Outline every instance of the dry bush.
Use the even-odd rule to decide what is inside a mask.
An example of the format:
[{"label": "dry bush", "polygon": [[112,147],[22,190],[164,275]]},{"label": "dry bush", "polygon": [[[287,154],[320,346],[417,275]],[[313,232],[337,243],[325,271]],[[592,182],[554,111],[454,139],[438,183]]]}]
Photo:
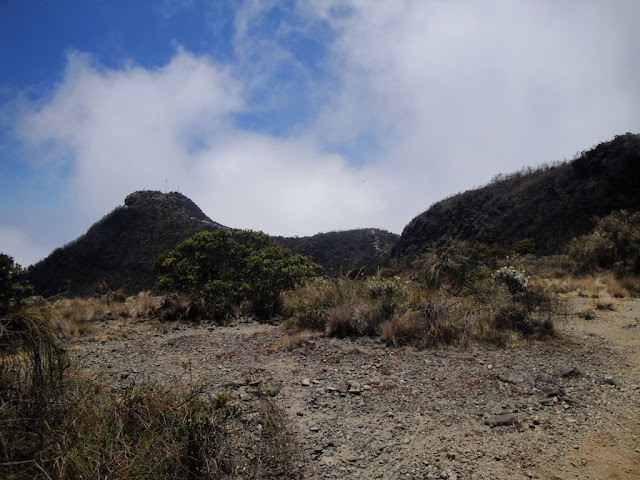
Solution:
[{"label": "dry bush", "polygon": [[564,311],[565,305],[558,296],[543,287],[541,282],[514,268],[502,268],[491,278],[481,278],[468,287],[465,294],[460,294],[460,289],[441,283],[437,290],[432,283],[374,282],[364,280],[332,279],[309,283],[284,296],[285,313],[288,317],[284,327],[291,329],[312,329],[333,336],[366,335],[380,335],[382,340],[391,345],[412,345],[422,348],[430,348],[442,345],[454,345],[465,347],[475,343],[505,344],[515,337],[544,337],[554,333],[554,316]]},{"label": "dry bush", "polygon": [[625,298],[637,296],[640,292],[640,278],[632,276],[615,277],[611,272],[601,272],[594,275],[587,275],[579,277],[568,275],[560,280],[547,281],[547,284],[552,291],[559,294],[576,294],[582,297],[586,297],[594,299],[610,296],[616,298]]},{"label": "dry bush", "polygon": [[137,310],[134,316],[141,317],[146,317],[148,316],[159,307],[159,301],[158,297],[152,295],[150,291],[143,291],[138,294],[136,299]]},{"label": "dry bush", "polygon": [[375,335],[381,324],[390,319],[398,305],[406,294],[405,285],[397,280],[391,281],[352,279],[344,277],[310,281],[292,291],[286,292],[283,296],[283,311],[286,317],[285,328],[292,330],[306,329],[322,331],[329,335],[338,336],[361,335]]},{"label": "dry bush", "polygon": [[610,298],[602,297],[600,298],[592,299],[590,302],[592,309],[603,311],[615,311],[614,301]]},{"label": "dry bush", "polygon": [[300,331],[287,336],[283,340],[280,346],[280,349],[286,351],[292,351],[301,348],[307,347],[311,348],[315,348],[315,339],[321,334],[317,332],[305,331]]},{"label": "dry bush", "polygon": [[635,276],[623,276],[618,279],[619,285],[627,292],[629,293],[629,296],[637,297],[640,296],[640,278]]},{"label": "dry bush", "polygon": [[58,479],[129,479],[133,478],[184,479],[276,479],[301,478],[299,467],[301,455],[297,440],[286,417],[267,395],[257,395],[251,403],[243,403],[243,408],[253,410],[247,415],[224,394],[214,395],[211,385],[203,384],[163,386],[157,383],[145,382],[132,385],[123,391],[114,390],[95,378],[70,370],[66,355],[57,337],[57,328],[48,318],[48,311],[41,309],[17,313],[0,321],[0,426],[0,478],[9,480],[29,478]]}]

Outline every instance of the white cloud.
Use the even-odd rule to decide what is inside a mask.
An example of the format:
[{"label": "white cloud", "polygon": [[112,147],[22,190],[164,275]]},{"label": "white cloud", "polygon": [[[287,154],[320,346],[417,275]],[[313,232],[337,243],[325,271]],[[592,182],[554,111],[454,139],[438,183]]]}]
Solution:
[{"label": "white cloud", "polygon": [[0,252],[4,253],[13,257],[15,262],[24,267],[26,267],[36,262],[49,253],[50,249],[46,246],[34,241],[28,234],[18,227],[5,225],[0,225]]},{"label": "white cloud", "polygon": [[179,51],[167,66],[153,71],[131,66],[117,71],[105,70],[85,55],[70,54],[66,75],[50,101],[42,109],[27,116],[21,126],[23,139],[36,147],[47,148],[50,142],[63,145],[71,173],[68,179],[69,195],[93,217],[108,212],[132,191],[142,189],[164,189],[166,179],[170,188],[180,190],[195,201],[212,219],[234,227],[261,229],[274,234],[301,235],[356,225],[365,226],[375,223],[381,202],[370,186],[340,156],[320,153],[311,140],[284,140],[240,130],[232,126],[232,114],[245,110],[241,85],[227,70],[207,59]]},{"label": "white cloud", "polygon": [[[130,192],[139,189],[164,189],[165,182],[192,198],[212,219],[234,227],[261,229],[273,234],[304,235],[326,230],[373,226],[399,231],[410,219],[444,196],[488,181],[494,174],[571,156],[577,151],[619,133],[640,130],[639,35],[634,21],[640,16],[640,3],[632,0],[615,2],[586,1],[576,5],[545,1],[528,2],[414,1],[380,2],[334,0],[296,3],[275,32],[266,32],[261,18],[273,4],[247,1],[236,16],[235,61],[224,65],[179,49],[168,64],[152,71],[132,64],[110,71],[83,54],[69,54],[66,75],[43,106],[25,114],[19,127],[22,140],[69,170],[68,193],[95,220],[114,207]],[[249,132],[234,124],[234,114],[259,111],[263,116],[301,98],[309,103],[310,117],[285,139],[259,131]],[[331,55],[322,62],[326,77],[318,78],[287,45],[292,35],[310,35],[314,41],[325,41]],[[337,153],[369,140],[375,143],[364,158],[350,159]],[[288,82],[283,73],[294,72],[295,81]]]},{"label": "white cloud", "polygon": [[366,134],[380,140],[383,149],[380,161],[386,172],[413,194],[400,197],[394,208],[398,212],[420,192],[421,209],[446,194],[486,182],[495,173],[515,170],[522,166],[561,159],[597,142],[640,127],[640,87],[629,80],[640,75],[638,61],[640,40],[635,21],[640,15],[640,3],[634,1],[607,3],[592,1],[578,5],[553,2],[466,1],[418,2],[408,0],[395,2],[344,1],[314,2],[319,12],[333,24],[338,35],[333,47],[333,68],[341,73],[342,87],[323,111],[314,129],[328,141],[340,143]]}]

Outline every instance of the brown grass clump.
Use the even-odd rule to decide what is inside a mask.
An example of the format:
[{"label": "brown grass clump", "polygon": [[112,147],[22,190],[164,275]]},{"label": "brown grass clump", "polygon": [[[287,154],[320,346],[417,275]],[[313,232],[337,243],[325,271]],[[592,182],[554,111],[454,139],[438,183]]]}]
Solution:
[{"label": "brown grass clump", "polygon": [[547,282],[550,289],[559,294],[577,294],[578,296],[595,299],[610,296],[616,298],[627,298],[637,296],[640,292],[640,279],[632,276],[615,277],[611,272],[601,272],[593,275],[586,275],[579,277],[568,275],[561,279],[557,279]]},{"label": "brown grass clump", "polygon": [[291,351],[295,350],[299,348],[303,348],[307,347],[311,349],[315,348],[315,339],[321,334],[317,332],[307,331],[301,331],[292,334],[285,337],[281,344],[280,348],[285,351]]},{"label": "brown grass clump", "polygon": [[390,281],[353,279],[343,278],[322,279],[310,281],[293,291],[287,292],[283,295],[283,311],[286,317],[285,328],[292,330],[305,329],[322,331],[331,336],[376,335],[380,325],[391,318],[398,304],[406,294],[405,285],[398,280]]},{"label": "brown grass clump", "polygon": [[399,279],[394,281],[339,279],[325,279],[304,285],[284,295],[285,328],[292,330],[309,329],[320,331],[332,336],[377,335],[390,345],[411,345],[422,348],[431,348],[443,345],[454,345],[465,347],[475,343],[505,344],[515,337],[547,336],[554,333],[553,321],[556,313],[563,309],[563,303],[559,297],[544,289],[541,282],[532,280],[523,272],[511,267],[503,267],[492,279],[476,275],[474,282],[456,280],[457,284],[441,283],[437,287],[430,276],[424,284],[420,281],[405,282]]},{"label": "brown grass clump", "polygon": [[148,291],[138,293],[136,301],[137,301],[137,311],[135,316],[140,317],[146,317],[154,311],[159,307],[159,301],[158,297],[154,296]]}]

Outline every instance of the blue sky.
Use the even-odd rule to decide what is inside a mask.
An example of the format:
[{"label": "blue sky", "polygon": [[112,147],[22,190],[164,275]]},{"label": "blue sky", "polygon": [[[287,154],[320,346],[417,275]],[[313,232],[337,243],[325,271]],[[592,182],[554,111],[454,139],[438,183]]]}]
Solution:
[{"label": "blue sky", "polygon": [[441,198],[487,182],[496,174],[511,172],[525,166],[571,158],[576,152],[624,132],[640,132],[640,32],[640,2],[633,0],[536,1],[406,0],[211,1],[197,0],[3,0],[0,9],[0,250],[27,266],[85,232],[89,226],[121,203],[127,194],[139,189],[178,190],[194,200],[211,219],[232,227],[260,229],[272,234],[297,235],[360,227],[377,227],[399,232],[416,215]]}]

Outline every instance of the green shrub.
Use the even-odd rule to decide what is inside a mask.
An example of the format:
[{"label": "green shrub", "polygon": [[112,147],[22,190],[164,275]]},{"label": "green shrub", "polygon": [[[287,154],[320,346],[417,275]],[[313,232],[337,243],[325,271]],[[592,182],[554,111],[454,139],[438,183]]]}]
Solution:
[{"label": "green shrub", "polygon": [[28,295],[32,293],[32,288],[24,279],[25,272],[19,264],[15,263],[13,258],[0,252],[0,315],[3,315],[21,306],[22,302]]},{"label": "green shrub", "polygon": [[522,255],[532,254],[536,253],[537,248],[534,240],[528,238],[516,242],[512,245],[511,250],[512,253]]},{"label": "green shrub", "polygon": [[594,273],[601,270],[609,270],[618,276],[631,275],[640,275],[640,211],[632,215],[622,209],[605,217],[596,219],[596,226],[593,233],[574,239],[569,246],[569,257],[573,264],[574,271],[579,274]]},{"label": "green shrub", "polygon": [[184,292],[190,295],[196,308],[203,314],[217,320],[224,320],[233,315],[235,309],[244,303],[250,305],[250,312],[261,317],[269,317],[280,312],[279,296],[281,292],[291,288],[304,279],[323,275],[323,268],[305,257],[293,254],[285,248],[272,244],[263,232],[218,230],[214,233],[206,232],[199,233],[181,243],[177,248],[160,256],[154,266],[160,288]]}]

